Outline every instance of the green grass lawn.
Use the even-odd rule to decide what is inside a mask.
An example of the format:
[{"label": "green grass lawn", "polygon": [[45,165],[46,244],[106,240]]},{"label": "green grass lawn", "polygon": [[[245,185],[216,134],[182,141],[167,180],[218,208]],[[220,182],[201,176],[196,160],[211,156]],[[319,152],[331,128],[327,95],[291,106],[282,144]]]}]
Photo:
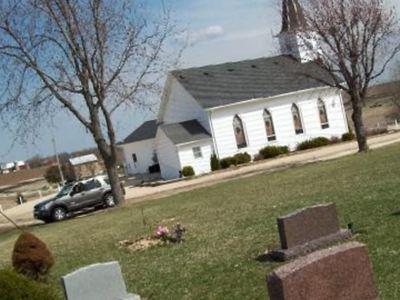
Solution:
[{"label": "green grass lawn", "polygon": [[[65,222],[32,228],[32,232],[46,242],[55,255],[56,261],[49,282],[59,288],[60,276],[80,267],[97,262],[116,260],[120,262],[129,291],[137,293],[149,299],[265,299],[267,294],[265,280],[266,275],[280,265],[276,263],[259,263],[254,258],[268,247],[279,242],[276,221],[276,217],[302,207],[319,203],[336,202],[342,226],[354,221],[355,228],[363,232],[355,238],[367,244],[374,269],[375,277],[382,299],[400,299],[400,216],[391,214],[400,208],[400,144],[389,147],[340,159],[232,181],[184,193],[166,198],[118,208],[83,218],[76,218]],[[151,248],[141,252],[130,253],[117,247],[118,241],[129,238],[134,239],[150,234],[155,226],[160,223],[171,225],[179,221],[187,228],[186,242],[182,244]],[[0,264],[9,265],[12,247],[18,233],[12,232],[0,236]],[[143,224],[142,211],[147,224]]]}]

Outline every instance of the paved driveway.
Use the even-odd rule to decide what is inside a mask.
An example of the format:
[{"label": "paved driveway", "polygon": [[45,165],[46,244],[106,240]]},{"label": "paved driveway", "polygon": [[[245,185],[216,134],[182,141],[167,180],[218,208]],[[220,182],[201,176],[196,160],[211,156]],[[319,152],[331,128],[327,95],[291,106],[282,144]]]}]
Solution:
[{"label": "paved driveway", "polygon": [[[146,200],[159,198],[200,187],[209,186],[236,178],[244,177],[262,173],[270,172],[296,165],[301,165],[313,162],[333,159],[357,153],[358,150],[356,142],[347,142],[307,151],[301,152],[297,152],[287,156],[275,159],[258,162],[249,165],[221,171],[192,179],[175,182],[154,187],[126,187],[126,192],[127,204]],[[5,213],[19,223],[24,224],[32,224],[40,222],[34,220],[32,216],[33,206],[38,202],[44,199],[32,201],[5,211]],[[400,142],[400,132],[373,137],[368,140],[369,145],[371,149],[383,147],[392,144]],[[0,232],[3,226],[9,226],[4,218],[0,215]]]}]

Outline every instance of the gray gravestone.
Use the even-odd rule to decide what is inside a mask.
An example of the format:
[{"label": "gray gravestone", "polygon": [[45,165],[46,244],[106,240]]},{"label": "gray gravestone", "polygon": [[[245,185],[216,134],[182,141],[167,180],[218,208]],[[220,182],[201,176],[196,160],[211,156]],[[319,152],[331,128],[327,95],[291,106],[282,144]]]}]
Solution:
[{"label": "gray gravestone", "polygon": [[285,216],[279,217],[277,220],[281,244],[281,249],[271,252],[272,257],[278,260],[285,260],[314,251],[331,243],[351,237],[351,232],[340,228],[335,204],[326,204],[324,205],[318,205],[301,209]]},{"label": "gray gravestone", "polygon": [[133,294],[128,294],[126,288],[118,262],[110,262],[104,263],[94,264],[77,270],[62,277],[62,281],[66,297],[69,300],[140,300],[140,296]]},{"label": "gray gravestone", "polygon": [[357,242],[351,242],[327,249],[321,250],[295,260],[279,268],[270,274],[267,279],[268,291],[271,300],[378,300],[378,293],[374,283],[372,269],[371,265],[365,245]]}]

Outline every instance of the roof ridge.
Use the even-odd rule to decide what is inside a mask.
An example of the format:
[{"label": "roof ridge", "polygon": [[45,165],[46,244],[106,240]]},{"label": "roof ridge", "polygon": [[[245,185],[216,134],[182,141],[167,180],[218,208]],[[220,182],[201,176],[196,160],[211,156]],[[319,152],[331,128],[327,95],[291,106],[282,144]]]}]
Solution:
[{"label": "roof ridge", "polygon": [[281,58],[281,57],[294,58],[288,55],[283,55],[282,54],[278,55],[269,57],[264,56],[256,58],[234,61],[205,65],[197,67],[192,67],[188,68],[178,69],[170,71],[171,74],[186,71],[192,71],[198,69],[203,69],[211,67],[220,67],[226,65],[244,63],[248,62],[252,62],[261,60],[265,60]]},{"label": "roof ridge", "polygon": [[161,125],[166,125],[177,124],[181,124],[186,122],[199,121],[195,118],[194,118],[192,119],[191,119],[183,121],[174,122],[168,123],[164,123]]},{"label": "roof ridge", "polygon": [[155,137],[158,125],[157,123],[157,119],[150,119],[152,120],[145,121],[142,123],[121,142],[119,143],[122,144],[126,144],[139,141],[144,140],[150,139]]},{"label": "roof ridge", "polygon": [[155,119],[146,120],[148,121],[143,121],[143,122],[139,127],[144,124],[146,123],[153,122],[157,122],[157,118],[153,118]]}]

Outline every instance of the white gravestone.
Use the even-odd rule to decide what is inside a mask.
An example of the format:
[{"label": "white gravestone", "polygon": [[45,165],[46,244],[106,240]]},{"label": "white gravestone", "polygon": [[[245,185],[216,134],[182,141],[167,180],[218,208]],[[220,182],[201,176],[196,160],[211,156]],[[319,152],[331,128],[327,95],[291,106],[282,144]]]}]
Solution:
[{"label": "white gravestone", "polygon": [[118,262],[110,262],[104,263],[94,264],[77,270],[62,277],[62,281],[66,297],[69,300],[141,300],[139,295],[127,293],[125,283],[121,273],[121,269]]}]

